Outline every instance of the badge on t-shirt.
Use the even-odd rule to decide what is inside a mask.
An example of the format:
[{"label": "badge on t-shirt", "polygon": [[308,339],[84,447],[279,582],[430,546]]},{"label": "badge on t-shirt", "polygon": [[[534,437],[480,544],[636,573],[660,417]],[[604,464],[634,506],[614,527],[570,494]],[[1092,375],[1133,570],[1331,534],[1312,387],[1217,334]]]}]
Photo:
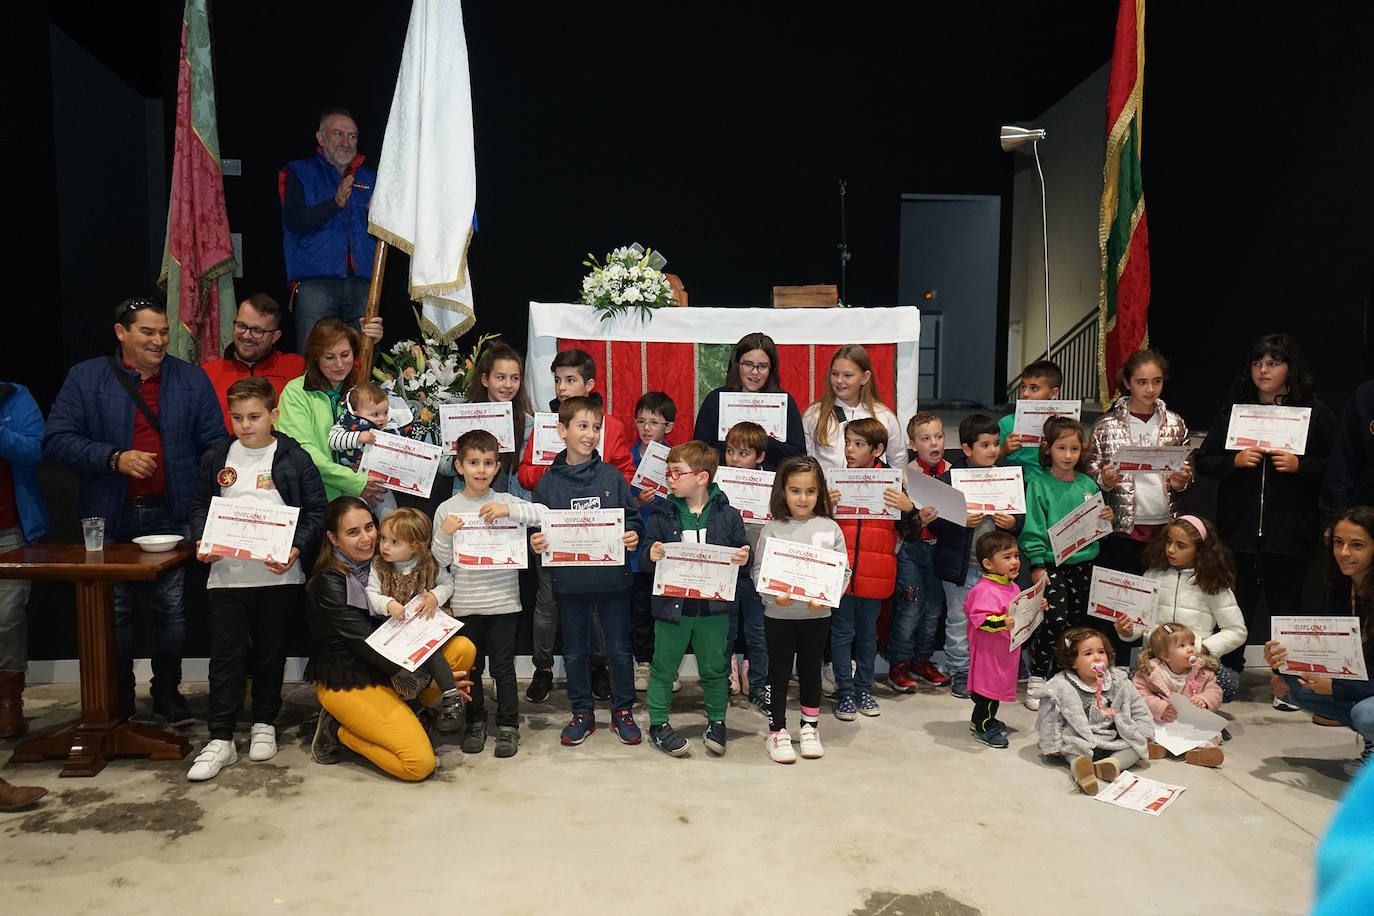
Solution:
[{"label": "badge on t-shirt", "polygon": [[258,474],[257,479],[256,488],[260,490],[276,490],[270,469]]},{"label": "badge on t-shirt", "polygon": [[601,508],[601,497],[584,497],[571,499],[570,506],[570,510],[595,510]]},{"label": "badge on t-shirt", "polygon": [[236,482],[238,477],[237,472],[233,467],[226,466],[217,473],[216,480],[219,486],[226,488],[233,486]]}]

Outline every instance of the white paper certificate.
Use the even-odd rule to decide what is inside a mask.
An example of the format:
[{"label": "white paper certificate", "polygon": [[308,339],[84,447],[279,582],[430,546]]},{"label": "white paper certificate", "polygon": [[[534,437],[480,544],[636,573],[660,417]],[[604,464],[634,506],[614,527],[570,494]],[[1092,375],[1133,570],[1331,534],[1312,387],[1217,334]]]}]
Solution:
[{"label": "white paper certificate", "polygon": [[760,554],[757,590],[763,593],[814,602],[834,608],[838,606],[844,586],[844,576],[847,563],[845,555],[835,551],[770,536],[765,540]]},{"label": "white paper certificate", "polygon": [[1144,577],[1096,566],[1092,572],[1087,610],[1089,615],[1115,622],[1120,619],[1127,620],[1136,626],[1144,628],[1147,633],[1154,628],[1156,617],[1158,582]]},{"label": "white paper certificate", "polygon": [[446,454],[456,453],[456,441],[463,434],[475,429],[483,429],[493,434],[497,439],[500,452],[510,453],[515,451],[515,440],[512,404],[508,402],[484,402],[468,403],[442,404],[439,409],[442,442]]},{"label": "white paper certificate", "polygon": [[938,517],[946,521],[963,526],[967,521],[967,499],[962,492],[922,472],[914,462],[905,469],[906,491],[908,496],[917,508],[934,507]]},{"label": "white paper certificate", "polygon": [[1105,505],[1100,492],[1094,494],[1048,529],[1048,535],[1056,566],[1061,564],[1079,550],[1110,534],[1112,530],[1111,520],[1098,518],[1098,514]]},{"label": "white paper certificate", "polygon": [[1009,605],[1009,612],[1013,618],[1014,624],[1010,636],[1010,651],[1016,652],[1038,627],[1042,621],[1044,612],[1041,608],[1041,601],[1048,583],[1048,576],[1042,576],[1038,582],[1019,593]]},{"label": "white paper certificate", "polygon": [[[566,446],[564,442],[558,435],[558,412],[536,412],[534,416],[534,426],[532,436],[532,446],[531,463],[535,465],[550,466],[559,453],[565,450]],[[599,436],[597,450],[602,459],[606,461],[605,448],[605,423],[603,418],[603,425]]]},{"label": "white paper certificate", "polygon": [[1081,414],[1081,401],[1071,400],[1035,400],[1022,398],[1016,401],[1013,431],[1021,436],[1021,448],[1038,446],[1041,440],[1044,423],[1052,417],[1061,416],[1079,419]]},{"label": "white paper certificate", "polygon": [[655,565],[652,593],[656,596],[691,598],[728,601],[734,601],[740,567],[730,561],[737,549],[718,545],[675,542],[662,544],[666,556]]},{"label": "white paper certificate", "polygon": [[1304,454],[1311,414],[1311,407],[1290,407],[1275,405],[1236,404],[1232,407],[1225,448],[1236,451],[1252,446],[1267,451],[1281,451],[1299,455]]},{"label": "white paper certificate", "polygon": [[1155,722],[1155,741],[1175,755],[1183,755],[1189,750],[1208,744],[1220,736],[1221,730],[1227,726],[1227,720],[1208,710],[1196,706],[1180,694],[1175,693],[1170,696],[1170,703],[1177,713],[1175,721],[1167,723]]},{"label": "white paper certificate", "polygon": [[954,468],[950,470],[952,486],[964,494],[968,514],[985,513],[1024,514],[1026,510],[1024,480],[1021,466],[1010,467]]},{"label": "white paper certificate", "polygon": [[544,565],[548,567],[603,566],[619,566],[625,563],[624,530],[624,509],[606,509],[580,510],[547,510],[543,531],[548,541],[548,548],[544,554]]},{"label": "white paper certificate", "polygon": [[385,658],[412,673],[464,625],[441,610],[428,619],[418,611],[423,604],[423,597],[418,595],[405,605],[405,615],[401,621],[388,617],[366,640],[367,644]]},{"label": "white paper certificate", "polygon": [[364,447],[359,466],[359,470],[367,473],[373,482],[389,490],[429,496],[443,452],[440,446],[390,433],[378,433],[376,441]]},{"label": "white paper certificate", "polygon": [[775,477],[775,472],[755,469],[720,467],[715,475],[715,482],[726,495],[731,505],[738,511],[746,522],[765,522],[771,520],[770,499]]},{"label": "white paper certificate", "polygon": [[1112,466],[1121,473],[1132,473],[1151,472],[1172,473],[1180,470],[1185,466],[1186,460],[1193,451],[1191,446],[1124,446],[1117,449],[1112,459]]},{"label": "white paper certificate", "polygon": [[651,442],[643,446],[641,461],[631,482],[632,487],[650,490],[660,496],[666,496],[670,493],[666,481],[667,465],[667,456],[671,450],[669,446],[661,442]]},{"label": "white paper certificate", "polygon": [[258,502],[236,501],[222,497],[212,497],[200,548],[202,554],[250,560],[284,562],[290,555],[300,509],[293,506],[269,506]]},{"label": "white paper certificate", "polygon": [[722,391],[719,396],[718,440],[723,441],[732,427],[738,423],[747,421],[761,425],[770,438],[786,442],[787,432],[787,412],[788,395],[784,392],[775,393],[759,392],[738,392]]},{"label": "white paper certificate", "polygon": [[1344,680],[1368,680],[1361,639],[1360,620],[1352,616],[1274,616],[1272,620],[1272,637],[1286,648],[1287,654],[1281,669],[1283,673],[1299,675],[1309,674]]},{"label": "white paper certificate", "polygon": [[1129,771],[1122,771],[1114,782],[1100,789],[1095,798],[1106,803],[1156,816],[1173,803],[1185,788],[1164,783],[1135,775]]},{"label": "white paper certificate", "polygon": [[479,513],[455,513],[464,523],[452,536],[454,564],[462,567],[485,568],[521,569],[527,568],[526,526],[506,518],[486,522]]},{"label": "white paper certificate", "polygon": [[902,472],[896,469],[884,468],[844,468],[827,470],[827,485],[840,492],[840,497],[833,509],[833,517],[837,519],[881,519],[898,520],[901,516],[899,510],[886,504],[884,495],[887,488],[901,489]]}]

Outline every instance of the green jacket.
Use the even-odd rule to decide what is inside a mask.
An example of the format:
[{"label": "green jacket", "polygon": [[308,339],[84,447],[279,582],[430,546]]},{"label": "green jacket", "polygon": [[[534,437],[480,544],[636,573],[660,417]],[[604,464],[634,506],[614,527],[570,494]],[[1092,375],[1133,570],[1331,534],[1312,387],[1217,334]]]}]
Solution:
[{"label": "green jacket", "polygon": [[[1023,469],[1023,481],[1028,488],[1031,480],[1045,472],[1044,468],[1039,464],[1039,448],[1035,446],[1028,446],[1010,452],[1003,460],[1010,465],[1018,466]],[[998,423],[999,431],[999,445],[1004,442],[1013,429],[1015,418],[1014,412],[1001,418]]]},{"label": "green jacket", "polygon": [[284,386],[279,399],[280,413],[275,427],[279,431],[295,439],[308,454],[319,471],[325,487],[327,499],[331,501],[342,494],[360,495],[368,480],[367,474],[354,471],[345,465],[337,463],[328,444],[328,435],[336,420],[331,399],[326,391],[305,391],[303,376],[292,380]]},{"label": "green jacket", "polygon": [[[1085,498],[1099,492],[1099,486],[1086,474],[1078,472],[1073,481],[1064,481],[1048,472],[1034,476],[1027,485],[1027,509],[1024,526],[1019,541],[1021,549],[1033,566],[1050,566],[1054,564],[1054,557],[1047,530],[1076,507],[1082,504]],[[1094,560],[1099,554],[1099,542],[1093,542],[1070,556],[1063,565],[1075,565]]]}]

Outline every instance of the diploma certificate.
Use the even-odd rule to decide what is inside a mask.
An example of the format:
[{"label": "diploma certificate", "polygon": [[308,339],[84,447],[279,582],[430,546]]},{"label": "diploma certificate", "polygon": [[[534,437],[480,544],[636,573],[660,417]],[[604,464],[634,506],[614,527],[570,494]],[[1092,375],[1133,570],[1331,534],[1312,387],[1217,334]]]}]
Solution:
[{"label": "diploma certificate", "polygon": [[965,527],[967,520],[967,499],[962,492],[922,472],[914,461],[906,467],[905,474],[907,494],[917,508],[934,507],[938,518]]},{"label": "diploma certificate", "polygon": [[285,562],[290,555],[300,509],[293,506],[269,506],[258,502],[238,501],[216,496],[211,498],[205,529],[201,537],[200,554],[262,561]]},{"label": "diploma certificate", "polygon": [[1094,566],[1091,579],[1087,611],[1089,615],[1112,621],[1126,620],[1148,632],[1153,629],[1156,619],[1158,583],[1148,578],[1102,567]]},{"label": "diploma certificate", "polygon": [[1114,782],[1099,789],[1096,799],[1113,805],[1156,816],[1173,803],[1185,788],[1164,783],[1135,775],[1129,771],[1122,771]]},{"label": "diploma certificate", "polygon": [[765,522],[771,520],[770,499],[775,477],[775,472],[755,469],[720,467],[715,475],[715,482],[726,495],[731,505],[738,511],[746,522]]},{"label": "diploma certificate", "polygon": [[968,514],[983,513],[1024,514],[1026,510],[1024,480],[1021,466],[1010,467],[954,468],[950,470],[952,487],[964,494]]},{"label": "diploma certificate", "polygon": [[464,524],[452,535],[454,565],[463,567],[482,568],[521,569],[527,568],[526,526],[506,518],[485,522],[480,514],[475,513],[456,513]]},{"label": "diploma certificate", "polygon": [[740,392],[722,391],[719,396],[718,407],[718,439],[723,441],[732,427],[741,422],[753,422],[762,427],[770,438],[786,442],[787,432],[788,395],[784,392],[775,393],[759,392]]},{"label": "diploma certificate", "polygon": [[[532,465],[550,466],[559,453],[565,450],[566,446],[558,434],[558,412],[536,412],[534,416],[534,426],[532,436]],[[598,452],[605,461],[605,426],[604,421],[598,441]]]},{"label": "diploma certificate", "polygon": [[898,520],[901,516],[899,510],[886,504],[884,495],[887,488],[901,489],[901,470],[887,468],[845,468],[827,470],[827,485],[840,491],[840,497],[833,509],[833,517],[837,519],[881,519]]},{"label": "diploma certificate", "polygon": [[1229,450],[1240,450],[1251,446],[1268,451],[1284,451],[1298,456],[1304,453],[1311,416],[1311,407],[1290,407],[1275,405],[1236,404],[1232,406],[1225,447]]},{"label": "diploma certificate", "polygon": [[359,467],[360,471],[366,472],[373,482],[389,490],[428,496],[432,487],[443,452],[440,446],[394,434],[379,432],[375,442],[364,447]]},{"label": "diploma certificate", "polygon": [[844,554],[838,552],[770,536],[764,543],[760,553],[757,590],[762,593],[814,602],[834,608],[838,606],[843,588],[847,562]]},{"label": "diploma certificate", "polygon": [[1110,534],[1112,530],[1111,520],[1099,518],[1098,514],[1105,505],[1100,492],[1094,494],[1048,529],[1048,535],[1056,566],[1060,565],[1077,551]]},{"label": "diploma certificate", "polygon": [[740,568],[731,560],[737,549],[717,545],[674,542],[663,543],[664,559],[655,564],[652,594],[658,596],[734,601]]},{"label": "diploma certificate", "polygon": [[1282,673],[1298,675],[1314,675],[1343,680],[1368,680],[1363,651],[1360,620],[1352,616],[1312,616],[1308,617],[1276,616],[1272,618],[1272,638],[1286,647],[1287,655],[1281,666]]},{"label": "diploma certificate", "polygon": [[1052,417],[1061,416],[1079,419],[1081,415],[1081,401],[1071,400],[1035,400],[1022,398],[1016,401],[1013,431],[1021,436],[1021,447],[1038,447],[1041,441],[1044,423]]},{"label": "diploma certificate", "polygon": [[631,482],[632,487],[650,490],[659,496],[666,496],[670,493],[666,481],[667,465],[667,456],[671,450],[669,446],[661,442],[651,442],[644,446],[640,463]]},{"label": "diploma certificate", "polygon": [[456,440],[465,433],[475,429],[483,429],[493,434],[497,438],[499,452],[510,453],[515,452],[515,439],[512,404],[508,402],[466,402],[440,405],[439,412],[443,447],[446,454],[456,454]]},{"label": "diploma certificate", "polygon": [[547,510],[543,531],[549,543],[542,562],[548,567],[603,566],[619,566],[625,563],[624,528],[624,509],[596,509],[592,510]]},{"label": "diploma certificate", "polygon": [[1011,634],[1010,651],[1015,652],[1029,638],[1042,622],[1044,613],[1041,607],[1041,601],[1048,583],[1048,576],[1042,576],[1040,581],[1019,593],[1011,602],[1008,609],[1013,618],[1013,627]]},{"label": "diploma certificate", "polygon": [[405,605],[405,616],[400,620],[388,617],[366,640],[367,644],[384,657],[412,673],[462,627],[462,623],[442,611],[436,612],[432,618],[427,619],[418,611],[423,604],[423,597],[418,595]]},{"label": "diploma certificate", "polygon": [[1194,449],[1188,446],[1123,446],[1116,451],[1110,464],[1121,474],[1149,472],[1174,473],[1184,468],[1187,459]]}]

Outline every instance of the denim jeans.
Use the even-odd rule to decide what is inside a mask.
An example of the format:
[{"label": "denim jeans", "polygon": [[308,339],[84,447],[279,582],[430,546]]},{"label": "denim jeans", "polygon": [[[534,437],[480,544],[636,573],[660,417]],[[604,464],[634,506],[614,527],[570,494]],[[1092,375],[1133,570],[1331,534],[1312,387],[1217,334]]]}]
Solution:
[{"label": "denim jeans", "polygon": [[957,584],[947,581],[942,582],[946,606],[944,651],[945,659],[944,665],[945,673],[951,676],[958,674],[966,676],[969,670],[969,654],[966,612],[964,608],[964,601],[971,589],[981,577],[981,573],[971,560],[963,584]]},{"label": "denim jeans", "polygon": [[[27,606],[31,590],[31,582],[27,580],[0,580],[0,672],[25,672],[27,668],[28,653],[27,638]],[[26,542],[20,526],[0,530],[0,553],[24,546]]]},{"label": "denim jeans", "polygon": [[[537,585],[535,603],[532,616],[532,663],[536,669],[552,669],[553,655],[559,623],[559,602],[555,599],[552,587],[551,571],[537,557],[532,561],[536,566]],[[601,627],[595,608],[592,613],[592,625],[590,631],[590,656],[592,665],[597,668],[605,664],[606,655]]]},{"label": "denim jeans", "polygon": [[[151,691],[155,695],[176,691],[181,679],[182,655],[186,626],[183,596],[184,574],[182,567],[176,567],[152,582],[120,582],[114,587],[114,611],[116,632],[118,689],[122,701],[131,702],[135,688],[133,669],[135,604],[151,604],[153,612],[154,632]],[[152,534],[175,534],[186,536],[186,529],[174,521],[166,505],[140,508],[127,506],[121,511],[119,529],[122,540]]]},{"label": "denim jeans", "polygon": [[726,646],[727,668],[729,658],[733,656],[738,633],[742,622],[749,668],[749,693],[760,691],[767,685],[768,655],[764,626],[764,615],[763,604],[750,577],[746,575],[739,577],[736,591],[737,607],[730,615],[729,628]]},{"label": "denim jeans", "polygon": [[337,317],[342,319],[356,330],[360,330],[360,321],[365,312],[370,283],[367,278],[351,277],[347,278],[320,278],[300,281],[296,290],[293,308],[297,338],[297,352],[302,352],[308,335],[318,321],[326,317]]},{"label": "denim jeans", "polygon": [[588,655],[594,608],[598,611],[606,646],[611,684],[611,710],[631,709],[635,696],[633,677],[634,660],[629,641],[630,613],[630,600],[627,592],[607,595],[559,595],[557,601],[563,627],[564,655],[569,699],[573,714],[589,714],[594,712],[594,702],[591,691]]},{"label": "denim jeans", "polygon": [[846,594],[831,615],[830,637],[834,676],[837,688],[837,698],[854,698],[857,692],[871,692],[873,680],[877,638],[876,624],[881,610],[881,600],[873,598],[862,598]]},{"label": "denim jeans", "polygon": [[1369,742],[1374,743],[1374,682],[1362,681],[1332,680],[1333,693],[1329,696],[1318,694],[1300,685],[1298,677],[1293,675],[1283,675],[1290,689],[1288,700],[1308,712],[1338,721],[1350,727]]},{"label": "denim jeans", "polygon": [[903,542],[897,554],[896,592],[893,603],[887,653],[888,663],[895,664],[929,657],[936,649],[936,638],[944,603],[944,593],[941,582],[934,574],[933,561],[934,545],[920,540]]}]

